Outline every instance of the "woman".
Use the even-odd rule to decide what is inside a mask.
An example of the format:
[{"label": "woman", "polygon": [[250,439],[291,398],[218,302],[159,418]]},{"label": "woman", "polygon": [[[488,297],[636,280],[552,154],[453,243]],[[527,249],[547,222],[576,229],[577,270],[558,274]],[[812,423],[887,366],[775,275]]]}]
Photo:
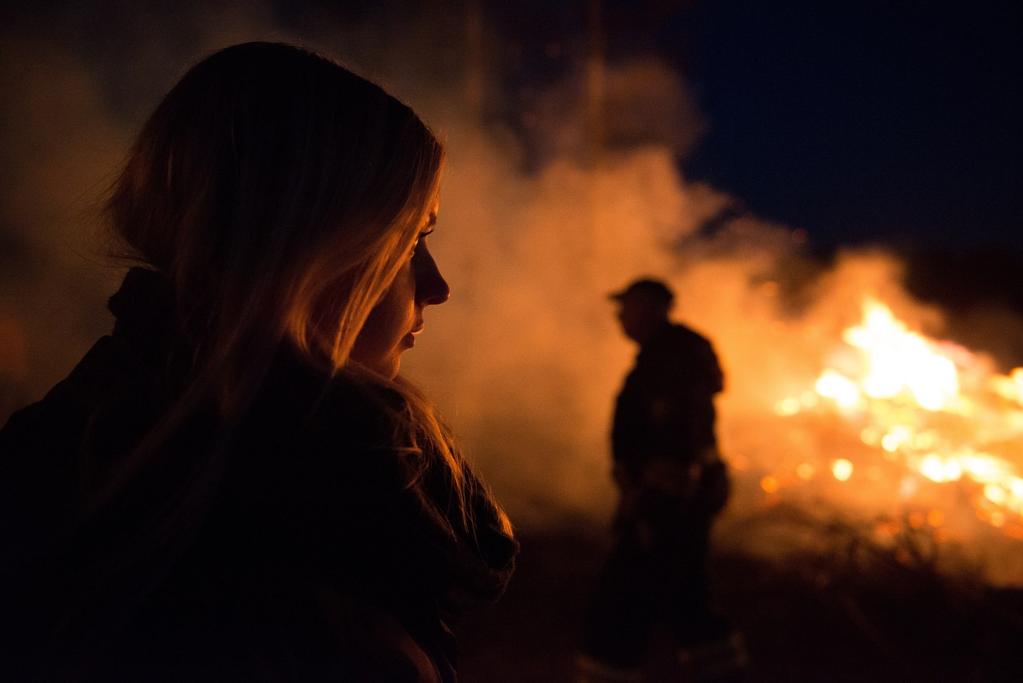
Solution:
[{"label": "woman", "polygon": [[435,225],[443,148],[412,111],[380,88],[322,57],[285,44],[251,43],[223,49],[192,68],[162,101],[141,132],[108,202],[111,225],[141,267],[132,269],[110,304],[117,325],[43,401],[14,414],[0,436],[5,556],[4,577],[8,667],[22,677],[61,680],[455,680],[447,618],[470,603],[496,599],[510,575],[516,547],[506,517],[463,461],[429,403],[398,375],[400,359],[423,329],[423,310],[446,301],[449,289],[427,247]]}]

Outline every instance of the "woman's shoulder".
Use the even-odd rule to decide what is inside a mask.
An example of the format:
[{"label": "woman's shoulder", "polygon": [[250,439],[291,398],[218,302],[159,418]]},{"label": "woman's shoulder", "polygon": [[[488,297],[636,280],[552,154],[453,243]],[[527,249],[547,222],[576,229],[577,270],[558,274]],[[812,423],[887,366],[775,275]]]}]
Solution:
[{"label": "woman's shoulder", "polygon": [[136,389],[143,384],[152,384],[150,373],[143,368],[128,346],[121,340],[112,336],[103,336],[93,345],[65,378],[53,386],[42,399],[13,413],[7,426],[25,425],[35,421],[47,419],[71,418],[129,389]]},{"label": "woman's shoulder", "polygon": [[20,519],[29,507],[40,511],[66,508],[72,504],[71,495],[78,490],[77,474],[83,449],[88,448],[92,451],[124,451],[132,440],[147,429],[162,402],[156,380],[140,366],[127,347],[116,338],[108,336],[97,341],[65,379],[56,384],[42,399],[13,413],[0,433],[0,478],[12,495],[2,495],[5,504],[20,506],[22,513],[14,517]]}]

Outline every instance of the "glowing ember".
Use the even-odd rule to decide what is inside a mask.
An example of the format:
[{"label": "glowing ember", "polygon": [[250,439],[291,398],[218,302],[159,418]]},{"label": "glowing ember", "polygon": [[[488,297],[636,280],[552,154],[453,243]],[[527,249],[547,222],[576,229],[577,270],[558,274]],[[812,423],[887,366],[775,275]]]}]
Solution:
[{"label": "glowing ember", "polygon": [[848,481],[852,476],[854,468],[853,463],[845,459],[838,459],[832,465],[832,473],[835,478],[840,481]]},{"label": "glowing ember", "polygon": [[[936,504],[932,486],[956,486],[962,495],[941,497],[943,506],[964,498],[969,501],[979,519],[1011,536],[1023,535],[1023,449],[1023,367],[1004,375],[996,374],[987,359],[947,342],[934,341],[910,329],[882,303],[869,297],[862,304],[862,321],[841,333],[844,344],[835,349],[834,362],[820,372],[811,390],[783,398],[775,404],[775,414],[787,418],[809,420],[818,433],[835,434],[849,431],[877,460],[837,459],[828,465],[835,481],[848,483],[856,472],[864,471],[864,477],[878,481],[888,477],[892,482],[892,494],[908,504],[928,493]],[[794,477],[775,472],[761,479],[761,488],[770,494],[779,491],[782,482],[809,482],[818,469],[810,462],[795,464]],[[930,509],[919,506],[905,518],[912,528],[947,526],[950,509]],[[838,423],[826,421],[829,415],[839,419]]]}]

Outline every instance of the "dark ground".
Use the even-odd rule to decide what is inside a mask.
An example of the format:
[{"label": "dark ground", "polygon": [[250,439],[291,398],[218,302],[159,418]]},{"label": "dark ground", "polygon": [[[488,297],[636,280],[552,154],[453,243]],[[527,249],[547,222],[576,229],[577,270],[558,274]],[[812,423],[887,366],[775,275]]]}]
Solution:
[{"label": "dark ground", "polygon": [[[925,565],[876,562],[869,569],[846,558],[807,558],[784,567],[740,555],[717,555],[714,559],[718,607],[744,631],[751,658],[750,681],[1023,681],[1023,590],[996,590],[972,582],[940,576]],[[463,652],[461,671],[465,682],[571,682],[585,598],[608,543],[596,531],[567,531],[523,534],[518,572],[502,601],[494,608],[474,614],[457,628]],[[649,681],[685,681],[684,674],[675,667],[670,639],[661,635],[651,647]]]}]

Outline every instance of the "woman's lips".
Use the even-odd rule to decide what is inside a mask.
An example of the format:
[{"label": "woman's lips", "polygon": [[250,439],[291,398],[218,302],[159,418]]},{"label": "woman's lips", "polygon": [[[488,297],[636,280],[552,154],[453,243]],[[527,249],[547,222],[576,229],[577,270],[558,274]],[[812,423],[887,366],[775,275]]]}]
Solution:
[{"label": "woman's lips", "polygon": [[420,321],[412,330],[403,337],[402,344],[407,348],[412,348],[415,344],[415,337],[421,333],[424,328],[424,324]]}]

